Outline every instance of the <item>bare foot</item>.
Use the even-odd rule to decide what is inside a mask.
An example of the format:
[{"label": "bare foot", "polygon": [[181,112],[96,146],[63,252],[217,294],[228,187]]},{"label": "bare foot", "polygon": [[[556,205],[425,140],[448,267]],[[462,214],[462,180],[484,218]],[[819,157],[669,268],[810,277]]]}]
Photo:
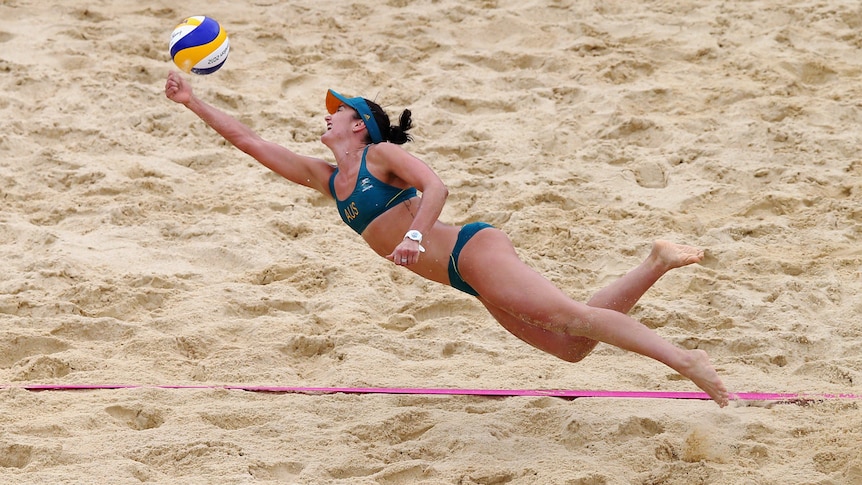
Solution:
[{"label": "bare foot", "polygon": [[672,269],[699,262],[704,258],[704,250],[690,246],[678,244],[664,240],[658,240],[654,242],[652,250],[649,257],[666,272]]},{"label": "bare foot", "polygon": [[692,350],[683,350],[687,355],[684,368],[677,370],[704,391],[721,407],[727,406],[729,402],[729,394],[724,384],[712,365],[706,352],[699,349]]}]

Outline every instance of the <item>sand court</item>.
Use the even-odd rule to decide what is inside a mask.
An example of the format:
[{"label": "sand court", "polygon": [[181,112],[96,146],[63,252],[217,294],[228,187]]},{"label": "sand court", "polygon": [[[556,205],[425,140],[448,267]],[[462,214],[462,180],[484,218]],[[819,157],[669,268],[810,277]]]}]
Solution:
[{"label": "sand court", "polygon": [[[437,171],[451,192],[442,219],[457,224],[484,220],[508,232],[523,259],[582,302],[644,259],[654,239],[670,239],[706,249],[704,262],[666,274],[630,314],[679,346],[707,350],[732,393],[862,394],[862,248],[862,131],[862,7],[851,1],[660,2],[473,1],[435,0],[339,3],[330,1],[164,2],[0,1],[0,386],[0,481],[11,483],[107,483],[646,484],[848,484],[862,482],[862,419],[858,399],[819,399],[802,405],[739,401],[724,409],[701,400],[338,394],[316,395],[247,392],[219,386],[392,387],[491,389],[562,389],[694,392],[696,387],[657,362],[602,344],[581,364],[566,363],[526,346],[499,326],[476,300],[451,288],[424,281],[378,257],[340,220],[331,200],[280,179],[229,145],[190,113],[164,98],[170,30],[185,16],[208,15],[220,21],[231,37],[231,55],[220,72],[191,78],[197,95],[300,154],[329,157],[323,144],[326,88],[375,99],[392,113],[410,107],[417,125],[409,149]],[[21,388],[30,384],[142,386],[125,389],[32,392]]]}]

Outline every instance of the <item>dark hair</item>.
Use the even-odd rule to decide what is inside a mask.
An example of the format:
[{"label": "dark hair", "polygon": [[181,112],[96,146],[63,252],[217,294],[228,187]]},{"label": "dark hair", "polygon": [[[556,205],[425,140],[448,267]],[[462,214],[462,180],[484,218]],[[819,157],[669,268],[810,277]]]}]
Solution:
[{"label": "dark hair", "polygon": [[370,109],[379,128],[383,141],[387,141],[400,145],[413,140],[413,137],[407,132],[413,127],[412,120],[412,114],[409,109],[405,109],[400,115],[398,125],[392,126],[388,115],[380,106],[372,101],[365,99],[366,102]]}]

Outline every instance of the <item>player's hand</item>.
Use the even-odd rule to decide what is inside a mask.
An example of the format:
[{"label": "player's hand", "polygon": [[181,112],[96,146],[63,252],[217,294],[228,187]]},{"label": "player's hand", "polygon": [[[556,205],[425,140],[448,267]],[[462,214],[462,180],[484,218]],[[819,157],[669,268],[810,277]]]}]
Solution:
[{"label": "player's hand", "polygon": [[174,71],[170,71],[167,78],[165,86],[165,94],[167,98],[177,103],[186,104],[191,100],[192,94],[192,90],[190,84],[178,73]]},{"label": "player's hand", "polygon": [[397,265],[406,266],[417,263],[421,252],[424,252],[424,248],[416,241],[408,239],[404,239],[387,258]]}]

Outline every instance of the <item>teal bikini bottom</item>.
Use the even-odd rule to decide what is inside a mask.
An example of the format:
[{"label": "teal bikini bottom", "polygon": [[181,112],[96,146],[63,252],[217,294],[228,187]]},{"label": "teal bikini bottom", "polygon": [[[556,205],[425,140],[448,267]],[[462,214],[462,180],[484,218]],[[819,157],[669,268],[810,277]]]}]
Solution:
[{"label": "teal bikini bottom", "polygon": [[455,245],[451,254],[448,269],[450,284],[452,287],[474,296],[480,295],[468,284],[462,279],[458,270],[458,260],[461,252],[465,244],[477,233],[483,229],[494,227],[489,224],[481,222],[475,222],[463,226],[459,232]]}]

